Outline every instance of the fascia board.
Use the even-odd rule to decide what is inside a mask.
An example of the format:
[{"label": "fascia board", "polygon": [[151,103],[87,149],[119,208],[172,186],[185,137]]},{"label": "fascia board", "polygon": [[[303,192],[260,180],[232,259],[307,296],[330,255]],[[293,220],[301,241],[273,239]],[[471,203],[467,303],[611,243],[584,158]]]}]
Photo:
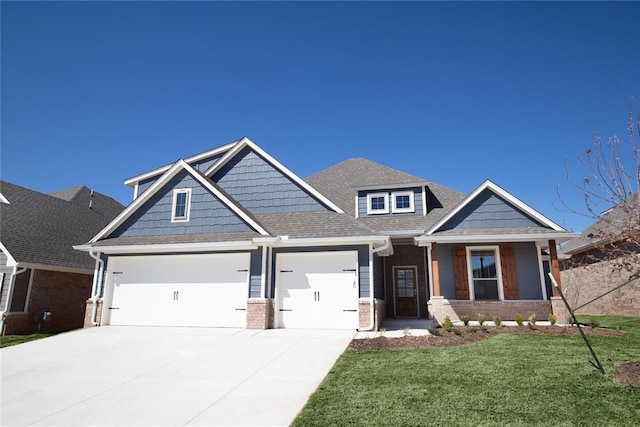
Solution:
[{"label": "fascia board", "polygon": [[432,243],[484,243],[507,242],[526,242],[548,240],[555,240],[559,243],[575,238],[577,235],[573,233],[563,232],[550,233],[532,234],[504,234],[482,235],[463,235],[449,236],[427,235],[415,237],[414,240],[418,246],[427,246]]},{"label": "fascia board", "polygon": [[344,213],[344,211],[315,189],[262,149],[247,137],[243,137],[228,153],[204,173],[205,177],[210,177],[221,168],[238,153],[247,146],[256,152],[268,162],[285,175],[294,181],[298,185],[314,196],[331,209],[339,213]]},{"label": "fascia board", "polygon": [[202,175],[188,164],[184,163],[183,167],[206,188],[218,197],[223,203],[252,227],[256,231],[262,235],[268,236],[269,234],[264,228],[248,215],[238,206],[225,195],[221,192],[209,181]]},{"label": "fascia board", "polygon": [[110,223],[93,238],[88,243],[94,243],[112,232],[126,220],[134,212],[173,177],[188,164],[183,160],[179,160],[172,165],[170,169],[166,172],[155,182],[142,195],[137,198],[128,206]]},{"label": "fascia board", "polygon": [[[238,141],[235,141],[216,148],[184,159],[184,161],[189,164],[196,162],[205,158],[219,154],[228,150],[235,145]],[[124,184],[133,187],[139,182],[154,176],[159,175],[164,173],[170,169],[172,165],[170,164],[136,176],[129,178],[124,181]]]},{"label": "fascia board", "polygon": [[362,191],[387,190],[391,191],[397,189],[416,188],[420,188],[428,186],[428,182],[424,181],[420,181],[422,182],[395,184],[386,184],[374,185],[351,187],[356,191]]},{"label": "fascia board", "polygon": [[93,274],[95,270],[91,269],[86,269],[70,267],[56,266],[34,263],[28,263],[20,262],[15,265],[21,268],[27,268],[35,270],[42,270],[62,272],[72,273],[87,274]]},{"label": "fascia board", "polygon": [[126,245],[103,246],[81,245],[74,246],[74,249],[87,252],[91,251],[109,254],[123,254],[146,253],[186,252],[201,251],[213,251],[250,250],[257,249],[257,245],[250,241],[213,242],[196,243],[158,244]]},{"label": "fascia board", "polygon": [[286,236],[278,236],[280,237],[263,239],[261,238],[255,238],[254,241],[257,244],[265,244],[276,247],[297,246],[324,246],[333,245],[356,244],[369,244],[373,243],[384,244],[389,240],[389,236],[365,236],[343,237],[313,238],[290,238]]},{"label": "fascia board", "polygon": [[490,180],[486,180],[470,194],[457,205],[446,215],[442,218],[427,231],[426,234],[431,234],[435,232],[448,221],[452,218],[466,206],[482,192],[486,189],[488,189],[503,198],[543,224],[556,231],[563,231],[564,229],[535,210],[491,181]]},{"label": "fascia board", "polygon": [[9,204],[10,204],[9,200],[1,193],[0,194],[0,203]]},{"label": "fascia board", "polygon": [[0,250],[4,253],[7,258],[7,266],[12,267],[17,265],[17,262],[5,246],[0,241]]}]

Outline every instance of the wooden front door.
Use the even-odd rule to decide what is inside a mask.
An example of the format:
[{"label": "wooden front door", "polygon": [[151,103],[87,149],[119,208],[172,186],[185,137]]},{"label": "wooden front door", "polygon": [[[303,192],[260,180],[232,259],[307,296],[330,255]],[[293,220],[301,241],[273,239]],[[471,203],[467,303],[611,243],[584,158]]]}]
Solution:
[{"label": "wooden front door", "polygon": [[418,317],[418,312],[417,277],[417,267],[394,267],[394,281],[396,304],[396,316],[401,317]]}]

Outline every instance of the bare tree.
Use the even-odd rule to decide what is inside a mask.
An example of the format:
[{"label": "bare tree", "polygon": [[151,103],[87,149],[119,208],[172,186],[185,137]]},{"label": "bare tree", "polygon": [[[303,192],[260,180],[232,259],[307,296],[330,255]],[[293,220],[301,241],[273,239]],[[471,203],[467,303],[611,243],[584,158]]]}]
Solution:
[{"label": "bare tree", "polygon": [[604,140],[596,133],[592,148],[586,150],[578,159],[586,175],[577,181],[569,175],[569,166],[565,167],[567,181],[576,189],[580,191],[584,199],[583,209],[572,208],[560,197],[563,206],[570,211],[593,219],[593,224],[584,231],[581,237],[563,245],[561,252],[572,257],[565,262],[564,284],[567,297],[574,309],[582,308],[624,287],[632,286],[634,293],[629,301],[616,301],[633,305],[635,296],[635,311],[640,310],[640,219],[640,150],[639,146],[640,116],[635,120],[631,101],[627,129],[628,141],[624,141],[616,135]]}]

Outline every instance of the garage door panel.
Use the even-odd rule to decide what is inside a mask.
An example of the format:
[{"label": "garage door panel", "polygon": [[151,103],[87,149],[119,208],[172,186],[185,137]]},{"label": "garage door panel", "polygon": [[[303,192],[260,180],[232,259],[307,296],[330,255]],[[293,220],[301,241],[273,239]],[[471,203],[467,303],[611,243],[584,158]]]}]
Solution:
[{"label": "garage door panel", "polygon": [[113,284],[110,324],[117,325],[240,327],[246,326],[246,301],[248,297],[249,264],[250,254],[196,254],[190,255],[122,257],[111,260],[110,270],[115,273],[112,280]]}]

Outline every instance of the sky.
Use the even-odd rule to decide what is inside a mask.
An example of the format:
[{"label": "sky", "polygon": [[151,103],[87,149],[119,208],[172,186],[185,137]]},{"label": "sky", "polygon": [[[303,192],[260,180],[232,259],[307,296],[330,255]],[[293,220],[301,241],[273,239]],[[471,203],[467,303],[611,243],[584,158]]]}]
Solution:
[{"label": "sky", "polygon": [[589,173],[576,159],[592,146],[596,131],[605,139],[618,134],[626,143],[630,100],[633,96],[636,115],[640,110],[640,2],[214,2],[124,1],[102,2],[1,2],[0,176],[3,180],[45,193],[83,184],[128,205],[134,192],[122,182],[128,178],[247,136],[303,179],[349,158],[363,157],[467,194],[488,179],[568,230],[581,231],[593,220],[562,209],[563,202],[579,212],[585,212],[581,191],[573,188],[565,172],[577,183]]}]

